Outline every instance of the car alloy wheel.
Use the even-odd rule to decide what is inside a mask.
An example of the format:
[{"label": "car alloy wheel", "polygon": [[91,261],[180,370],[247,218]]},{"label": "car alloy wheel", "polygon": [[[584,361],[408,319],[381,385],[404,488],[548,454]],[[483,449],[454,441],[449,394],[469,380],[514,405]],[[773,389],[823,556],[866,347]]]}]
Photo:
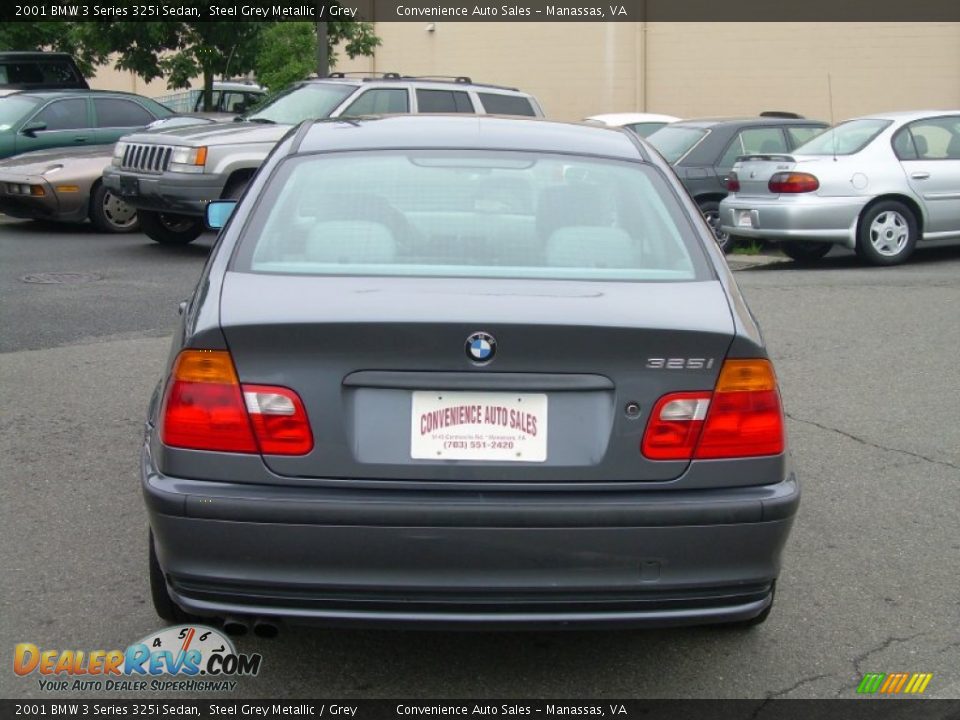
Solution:
[{"label": "car alloy wheel", "polygon": [[114,228],[119,231],[125,230],[137,224],[138,220],[136,209],[112,193],[107,191],[103,197],[101,205],[103,215],[109,223]]},{"label": "car alloy wheel", "polygon": [[885,257],[895,257],[901,254],[906,246],[909,239],[910,230],[906,218],[898,212],[891,210],[886,210],[875,217],[870,225],[869,232],[870,243],[877,253]]}]

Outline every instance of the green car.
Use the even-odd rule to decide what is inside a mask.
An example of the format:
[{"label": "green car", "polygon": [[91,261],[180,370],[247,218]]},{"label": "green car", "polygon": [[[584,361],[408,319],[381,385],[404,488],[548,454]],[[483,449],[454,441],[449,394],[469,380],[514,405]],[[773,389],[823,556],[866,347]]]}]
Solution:
[{"label": "green car", "polygon": [[123,135],[145,127],[156,120],[172,116],[173,112],[154,100],[130,93],[84,90],[20,91],[0,98],[0,158],[47,148],[113,144]]}]

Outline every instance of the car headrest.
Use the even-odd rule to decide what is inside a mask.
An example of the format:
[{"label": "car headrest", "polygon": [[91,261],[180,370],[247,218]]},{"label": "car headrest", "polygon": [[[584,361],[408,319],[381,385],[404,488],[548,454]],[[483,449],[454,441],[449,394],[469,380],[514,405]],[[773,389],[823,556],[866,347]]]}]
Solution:
[{"label": "car headrest", "polygon": [[604,218],[609,203],[605,202],[599,189],[587,184],[571,184],[546,187],[539,193],[536,211],[536,226],[538,234],[541,238],[548,238],[559,228],[573,226],[605,225]]},{"label": "car headrest", "polygon": [[925,137],[915,134],[913,134],[914,143],[918,154],[921,159],[926,156],[929,150],[927,141]]},{"label": "car headrest", "polygon": [[946,149],[947,157],[950,159],[960,159],[960,135],[953,135]]}]

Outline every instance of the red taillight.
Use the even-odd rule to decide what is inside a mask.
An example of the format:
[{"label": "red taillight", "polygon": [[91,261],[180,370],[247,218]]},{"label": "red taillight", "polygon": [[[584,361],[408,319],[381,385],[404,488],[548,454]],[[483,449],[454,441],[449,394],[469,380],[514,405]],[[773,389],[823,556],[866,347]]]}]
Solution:
[{"label": "red taillight", "polygon": [[726,187],[729,192],[736,192],[740,191],[740,184],[738,176],[735,172],[731,172],[726,180]]},{"label": "red taillight", "polygon": [[313,446],[312,434],[303,405],[296,393],[286,388],[255,385],[240,385],[228,351],[185,350],[177,357],[161,410],[160,436],[164,444],[174,447],[223,452],[301,455],[310,452]]},{"label": "red taillight", "polygon": [[663,397],[654,406],[641,445],[643,456],[653,460],[679,460],[747,457],[780,454],[784,449],[784,422],[775,376],[768,360],[729,360],[725,362],[713,391],[673,393]]},{"label": "red taillight", "polygon": [[773,175],[768,182],[768,188],[770,192],[778,194],[787,193],[803,193],[816,191],[819,187],[819,180],[813,175],[808,173],[788,172],[781,172]]}]

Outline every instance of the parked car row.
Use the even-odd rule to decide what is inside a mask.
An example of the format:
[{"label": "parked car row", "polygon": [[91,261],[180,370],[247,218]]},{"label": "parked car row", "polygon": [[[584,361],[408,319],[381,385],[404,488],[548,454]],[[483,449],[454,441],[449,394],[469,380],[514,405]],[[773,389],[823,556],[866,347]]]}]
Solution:
[{"label": "parked car row", "polygon": [[[158,102],[132,94],[89,90],[69,55],[53,53],[0,53],[0,80],[16,80],[0,103],[0,159],[0,207],[0,211],[12,216],[78,222],[88,218],[101,230],[123,232],[139,229],[162,244],[190,243],[204,231],[202,216],[209,201],[240,196],[272,148],[294,126],[305,119],[439,113],[543,117],[537,99],[516,89],[477,83],[466,77],[411,77],[393,73],[357,77],[341,74],[300,82],[242,116],[231,113],[252,103],[263,89],[248,83],[219,83],[216,114],[177,114]],[[727,253],[738,239],[757,239],[776,244],[791,258],[809,262],[824,256],[835,243],[853,249],[868,262],[884,266],[904,261],[920,241],[960,238],[960,112],[895,113],[851,120],[826,133],[829,124],[784,112],[766,112],[757,117],[689,119],[646,113],[623,113],[589,116],[585,123],[629,130],[644,138],[669,162]],[[195,110],[196,92],[185,99]]]}]

